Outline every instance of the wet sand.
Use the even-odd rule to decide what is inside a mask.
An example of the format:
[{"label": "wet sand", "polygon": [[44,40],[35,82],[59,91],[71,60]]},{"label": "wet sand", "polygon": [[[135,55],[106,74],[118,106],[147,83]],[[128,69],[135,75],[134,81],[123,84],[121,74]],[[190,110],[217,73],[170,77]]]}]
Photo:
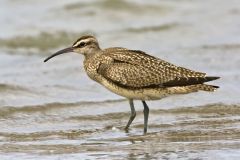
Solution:
[{"label": "wet sand", "polygon": [[[220,2],[216,0],[204,1],[147,1],[149,2],[112,0],[94,1],[60,1],[56,2],[42,1],[26,1],[2,0],[0,4],[0,22],[2,26],[0,37],[0,160],[17,159],[45,159],[49,160],[68,159],[189,159],[228,159],[238,160],[240,156],[240,102],[239,98],[240,64],[240,20],[240,2],[233,0],[224,0]],[[130,114],[128,101],[110,92],[87,77],[82,66],[83,56],[75,54],[68,54],[60,56],[47,63],[43,63],[44,58],[57,50],[68,46],[85,32],[96,35],[102,48],[115,46],[119,46],[133,49],[140,49],[170,62],[199,71],[206,72],[210,75],[223,77],[221,79],[210,83],[221,87],[214,93],[201,92],[184,95],[173,96],[157,101],[148,102],[150,108],[149,127],[148,134],[143,136],[143,108],[141,103],[136,101],[137,116],[128,132],[124,129]]]}]

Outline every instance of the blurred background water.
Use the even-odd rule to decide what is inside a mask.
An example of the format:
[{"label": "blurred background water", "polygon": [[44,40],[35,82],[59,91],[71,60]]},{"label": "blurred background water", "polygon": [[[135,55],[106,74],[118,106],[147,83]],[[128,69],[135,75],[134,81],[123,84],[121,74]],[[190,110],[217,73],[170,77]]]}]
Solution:
[{"label": "blurred background water", "polygon": [[[240,2],[236,0],[161,0],[151,0],[147,1],[133,0],[60,0],[56,1],[38,0],[0,0],[0,22],[1,26],[0,39],[0,160],[11,159],[90,159],[236,159],[240,159],[240,90],[239,86],[240,76]],[[87,77],[83,69],[83,57],[76,54],[68,54],[57,57],[47,64],[43,63],[44,58],[58,50],[71,45],[78,38],[85,34],[92,34],[98,38],[101,48],[114,47],[123,47],[142,50],[148,53],[181,66],[208,73],[209,75],[222,77],[221,79],[212,83],[221,87],[214,93],[199,92],[186,95],[174,96],[158,101],[150,102],[149,135],[142,136],[143,119],[141,103],[136,102],[137,116],[128,134],[123,129],[128,119],[130,109],[127,101],[123,98],[113,94]]]}]

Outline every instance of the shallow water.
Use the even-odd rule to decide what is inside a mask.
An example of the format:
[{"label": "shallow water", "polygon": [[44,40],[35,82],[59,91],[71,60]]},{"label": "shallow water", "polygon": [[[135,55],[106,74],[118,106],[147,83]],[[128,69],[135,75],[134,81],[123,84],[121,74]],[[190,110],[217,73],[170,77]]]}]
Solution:
[{"label": "shallow water", "polygon": [[[240,159],[240,102],[239,98],[240,64],[240,6],[240,2],[236,0],[224,0],[220,2],[218,0],[198,1],[185,0],[159,1],[152,0],[144,2],[136,0],[132,1],[109,0],[95,1],[78,1],[74,0],[66,1],[61,0],[57,1],[37,0],[33,1],[4,0],[0,1],[0,21],[1,25],[0,46],[0,159],[47,159],[51,160],[60,159],[182,159]],[[221,79],[210,83],[220,86],[220,89],[213,93],[199,92],[186,95],[168,97],[159,101],[148,102],[150,107],[149,130],[147,135],[142,135],[143,125],[142,103],[135,101],[137,116],[127,134],[123,129],[128,119],[130,112],[129,104],[125,99],[113,94],[87,77],[82,66],[83,57],[76,54],[68,54],[60,56],[47,63],[43,63],[44,58],[57,50],[68,46],[84,33],[89,33],[97,36],[102,48],[116,46],[143,50],[153,55],[182,66],[206,72],[210,75],[223,77]]]}]

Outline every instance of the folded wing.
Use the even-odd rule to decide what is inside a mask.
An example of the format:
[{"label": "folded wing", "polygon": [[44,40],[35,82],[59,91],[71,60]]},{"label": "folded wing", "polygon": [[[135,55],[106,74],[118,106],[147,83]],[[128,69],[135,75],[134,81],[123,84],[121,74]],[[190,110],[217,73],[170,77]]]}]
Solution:
[{"label": "folded wing", "polygon": [[206,77],[206,73],[197,72],[184,68],[176,66],[163,60],[156,58],[145,53],[141,51],[129,50],[123,48],[119,48],[111,49],[112,48],[105,50],[104,54],[102,54],[103,58],[105,56],[112,59],[110,63],[101,63],[99,67],[98,72],[107,79],[124,87],[140,88],[149,87],[162,87],[179,86],[183,86],[197,84],[201,84],[208,81],[213,80],[219,77]]}]

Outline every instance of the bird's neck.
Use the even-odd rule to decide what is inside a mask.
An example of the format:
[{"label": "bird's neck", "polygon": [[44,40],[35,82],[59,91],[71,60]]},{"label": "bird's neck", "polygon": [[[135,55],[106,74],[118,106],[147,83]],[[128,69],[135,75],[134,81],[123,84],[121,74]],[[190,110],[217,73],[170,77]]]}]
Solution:
[{"label": "bird's neck", "polygon": [[85,59],[89,59],[93,57],[97,54],[101,54],[101,51],[103,51],[99,48],[94,48],[90,49],[86,52],[84,54]]}]

